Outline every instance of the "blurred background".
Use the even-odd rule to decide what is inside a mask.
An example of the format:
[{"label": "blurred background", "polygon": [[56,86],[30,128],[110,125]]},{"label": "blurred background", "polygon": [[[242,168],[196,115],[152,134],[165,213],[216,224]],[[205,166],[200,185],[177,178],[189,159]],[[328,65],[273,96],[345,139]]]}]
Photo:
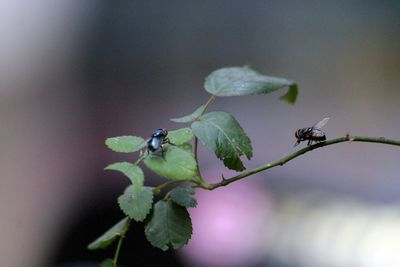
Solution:
[{"label": "blurred background", "polygon": [[[203,87],[204,78],[217,67],[249,65],[261,73],[297,81],[300,87],[297,104],[292,106],[278,100],[283,91],[269,95],[218,99],[211,109],[228,111],[234,114],[253,141],[254,160],[245,164],[248,169],[275,160],[294,151],[296,129],[310,126],[326,116],[331,118],[325,128],[328,138],[343,136],[347,133],[400,139],[400,130],[398,101],[400,94],[400,1],[99,1],[3,0],[0,4],[0,148],[0,226],[2,230],[0,246],[0,266],[9,267],[33,266],[94,266],[103,259],[113,255],[113,249],[97,252],[86,251],[86,245],[124,216],[115,202],[129,181],[117,173],[102,171],[105,165],[120,160],[134,160],[135,156],[118,154],[107,150],[103,141],[108,137],[128,134],[148,136],[157,128],[175,129],[181,126],[168,119],[190,113],[209,98]],[[195,230],[190,244],[177,252],[163,252],[150,246],[143,236],[143,225],[135,224],[123,248],[120,262],[125,266],[213,266],[281,267],[346,266],[367,267],[400,266],[400,205],[399,148],[377,144],[343,143],[314,151],[292,161],[283,167],[273,169],[212,192],[198,191],[198,208],[190,210]],[[208,181],[217,181],[222,173],[230,175],[211,153],[201,148],[201,163]],[[146,171],[147,184],[154,185],[165,180]]]}]

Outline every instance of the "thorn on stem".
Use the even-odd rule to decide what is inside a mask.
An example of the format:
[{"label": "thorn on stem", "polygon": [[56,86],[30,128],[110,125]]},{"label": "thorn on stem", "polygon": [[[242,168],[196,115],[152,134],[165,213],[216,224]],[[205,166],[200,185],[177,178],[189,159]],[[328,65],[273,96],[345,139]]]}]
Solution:
[{"label": "thorn on stem", "polygon": [[221,175],[223,183],[225,180],[226,182],[226,179],[222,173]]},{"label": "thorn on stem", "polygon": [[354,138],[352,137],[347,133],[346,136],[346,138],[349,142],[350,143],[354,141]]}]

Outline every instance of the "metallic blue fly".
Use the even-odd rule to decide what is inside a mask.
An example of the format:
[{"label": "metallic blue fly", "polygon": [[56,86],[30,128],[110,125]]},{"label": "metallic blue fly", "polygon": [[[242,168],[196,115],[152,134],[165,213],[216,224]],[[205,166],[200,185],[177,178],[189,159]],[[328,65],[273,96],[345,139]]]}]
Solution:
[{"label": "metallic blue fly", "polygon": [[169,132],[165,129],[159,129],[155,131],[154,131],[149,139],[148,138],[147,145],[147,151],[154,152],[161,150],[161,153],[163,157],[164,153],[163,145],[167,143],[173,145],[169,140],[167,137],[168,133]]}]

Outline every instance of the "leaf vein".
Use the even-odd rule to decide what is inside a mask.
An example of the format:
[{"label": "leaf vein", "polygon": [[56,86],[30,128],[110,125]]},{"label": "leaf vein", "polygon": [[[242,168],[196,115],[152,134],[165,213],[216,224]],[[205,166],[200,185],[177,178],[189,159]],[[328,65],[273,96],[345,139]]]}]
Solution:
[{"label": "leaf vein", "polygon": [[[216,124],[211,121],[208,121],[208,123],[212,125],[216,128],[219,129],[222,134],[227,138],[229,142],[228,142],[233,149],[236,155],[237,156],[239,157],[245,153],[238,147],[237,146],[235,150],[235,147],[230,137]],[[238,149],[240,153],[237,153],[237,151]]]}]

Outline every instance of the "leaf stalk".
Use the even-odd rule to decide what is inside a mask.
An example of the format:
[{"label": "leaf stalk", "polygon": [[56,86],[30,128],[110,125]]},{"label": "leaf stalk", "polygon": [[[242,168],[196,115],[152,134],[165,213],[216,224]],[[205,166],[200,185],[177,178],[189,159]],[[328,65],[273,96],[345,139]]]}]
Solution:
[{"label": "leaf stalk", "polygon": [[[194,142],[194,156],[197,166],[199,177],[199,178],[201,182],[200,184],[203,186],[208,186],[201,174],[200,166],[198,156],[198,139],[195,135]],[[203,116],[206,112],[211,104],[215,101],[216,97],[215,95],[212,95],[208,100],[205,105],[204,109],[200,115],[199,117]]]},{"label": "leaf stalk", "polygon": [[128,219],[128,220],[123,231],[122,232],[119,238],[116,250],[114,255],[113,262],[113,267],[117,267],[117,264],[121,248],[123,241],[125,238],[126,233],[128,230],[130,226],[131,219]]}]

